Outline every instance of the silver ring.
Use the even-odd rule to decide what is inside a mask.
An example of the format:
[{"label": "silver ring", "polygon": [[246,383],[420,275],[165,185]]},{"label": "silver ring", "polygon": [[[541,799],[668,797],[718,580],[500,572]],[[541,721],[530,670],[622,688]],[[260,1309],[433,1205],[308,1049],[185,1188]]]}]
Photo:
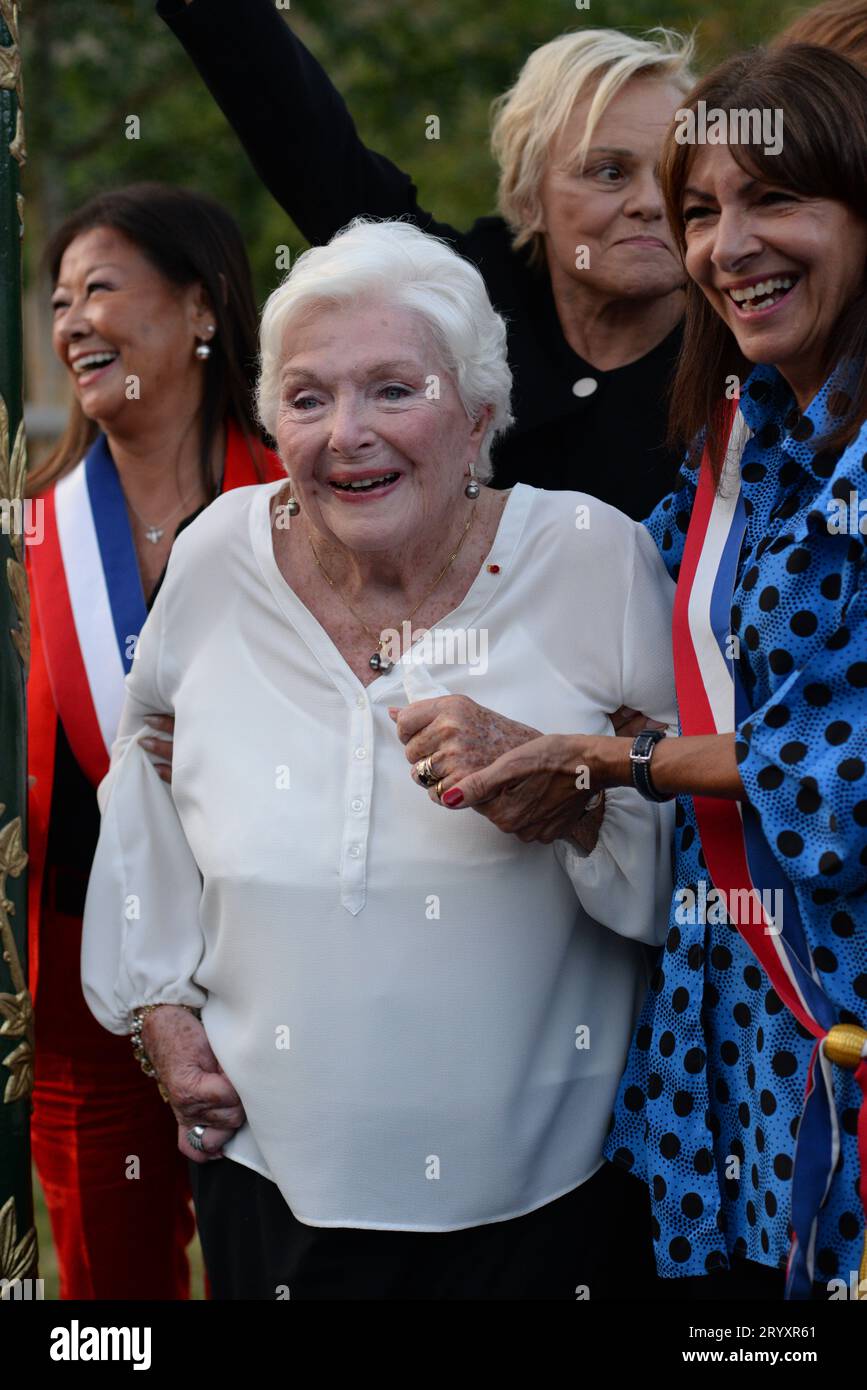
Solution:
[{"label": "silver ring", "polygon": [[418,782],[424,787],[428,789],[436,785],[439,776],[434,772],[431,757],[428,757],[416,763],[414,769]]},{"label": "silver ring", "polygon": [[200,1152],[205,1152],[205,1148],[202,1137],[205,1131],[205,1126],[197,1125],[187,1131],[186,1137],[191,1147]]}]

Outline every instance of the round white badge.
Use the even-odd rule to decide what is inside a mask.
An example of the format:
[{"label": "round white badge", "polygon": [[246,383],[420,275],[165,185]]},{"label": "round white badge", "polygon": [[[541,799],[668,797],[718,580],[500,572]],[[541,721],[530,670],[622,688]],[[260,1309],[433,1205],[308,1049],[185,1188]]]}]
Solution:
[{"label": "round white badge", "polygon": [[594,393],[598,386],[598,382],[595,378],[586,377],[578,380],[573,384],[572,391],[574,395],[580,398],[588,397]]}]

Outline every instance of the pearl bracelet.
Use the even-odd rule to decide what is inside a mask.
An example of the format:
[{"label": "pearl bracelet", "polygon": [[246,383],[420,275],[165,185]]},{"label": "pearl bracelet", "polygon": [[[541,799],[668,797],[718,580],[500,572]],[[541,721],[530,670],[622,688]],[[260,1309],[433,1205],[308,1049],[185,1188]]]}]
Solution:
[{"label": "pearl bracelet", "polygon": [[[169,1096],[145,1050],[142,1035],[143,1022],[146,1015],[155,1009],[171,1001],[163,1001],[163,1003],[149,1004],[135,1008],[132,1012],[133,1023],[130,1032],[130,1037],[135,1058],[139,1061],[142,1070],[145,1074],[154,1078],[157,1082],[160,1093],[165,1102],[169,1102]],[[185,1008],[200,1019],[200,1010],[185,1004],[174,1005]]]}]

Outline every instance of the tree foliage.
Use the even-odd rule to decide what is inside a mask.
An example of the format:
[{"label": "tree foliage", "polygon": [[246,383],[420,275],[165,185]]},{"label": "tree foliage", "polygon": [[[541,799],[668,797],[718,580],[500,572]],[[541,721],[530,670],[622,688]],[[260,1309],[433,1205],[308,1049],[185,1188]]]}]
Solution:
[{"label": "tree foliage", "polygon": [[[698,30],[700,67],[704,70],[736,50],[765,40],[793,11],[771,0],[718,0],[700,5],[693,0],[592,0],[587,11],[571,0],[407,0],[361,0],[348,6],[329,0],[295,0],[286,17],[323,64],[346,99],[364,140],[413,174],[424,205],[459,226],[494,208],[495,174],[487,143],[489,101],[512,82],[530,49],[571,28],[613,26],[639,33],[658,25]],[[248,243],[260,300],[275,283],[275,247],[282,242],[300,250],[304,241],[259,183],[226,122],[180,46],[156,14],[153,0],[31,0],[24,5],[23,25],[29,158],[24,187],[35,223],[27,238],[28,272],[32,276],[42,241],[59,219],[95,191],[143,178],[160,178],[214,194],[237,216]],[[425,139],[425,118],[439,115],[440,140]],[[127,138],[129,115],[140,118],[140,139]],[[244,24],[244,0],[238,0],[238,24]]]}]

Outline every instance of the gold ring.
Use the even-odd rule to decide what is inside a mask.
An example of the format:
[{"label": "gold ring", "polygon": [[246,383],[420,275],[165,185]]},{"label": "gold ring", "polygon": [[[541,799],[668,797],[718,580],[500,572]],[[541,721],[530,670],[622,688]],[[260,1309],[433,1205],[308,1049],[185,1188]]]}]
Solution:
[{"label": "gold ring", "polygon": [[439,800],[443,799],[442,798],[442,794],[444,782],[445,779],[439,779],[436,784],[436,795]]},{"label": "gold ring", "polygon": [[428,757],[417,762],[414,769],[419,782],[424,788],[429,788],[435,785],[437,780],[437,774],[433,771],[432,758]]}]

